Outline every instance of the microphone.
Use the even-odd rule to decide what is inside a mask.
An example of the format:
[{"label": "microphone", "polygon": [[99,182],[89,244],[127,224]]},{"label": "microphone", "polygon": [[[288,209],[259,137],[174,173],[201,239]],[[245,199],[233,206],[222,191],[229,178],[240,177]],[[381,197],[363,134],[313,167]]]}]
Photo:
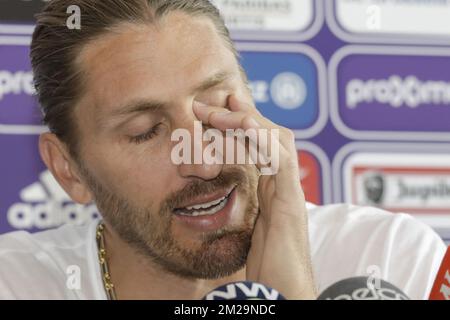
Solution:
[{"label": "microphone", "polygon": [[366,277],[354,277],[352,278],[344,279],[328,287],[318,298],[318,300],[409,300],[409,298],[399,289],[393,285],[383,280]]},{"label": "microphone", "polygon": [[202,300],[286,300],[278,291],[274,289],[259,283],[252,282],[246,281],[241,282],[236,282],[227,284],[219,287],[207,294]]},{"label": "microphone", "polygon": [[[406,294],[393,285],[383,280],[366,277],[354,277],[339,281],[326,289],[318,298],[318,300],[409,300]],[[265,285],[258,283],[245,281],[231,283],[221,286],[212,291],[205,296],[202,300],[285,300],[287,299],[276,290]]]},{"label": "microphone", "polygon": [[450,247],[448,247],[445,255],[437,275],[428,300],[450,300]]}]

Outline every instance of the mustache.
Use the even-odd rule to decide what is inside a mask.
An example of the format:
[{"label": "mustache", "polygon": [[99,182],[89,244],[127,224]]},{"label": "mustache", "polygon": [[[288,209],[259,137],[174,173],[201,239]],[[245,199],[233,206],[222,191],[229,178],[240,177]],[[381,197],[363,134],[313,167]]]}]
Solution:
[{"label": "mustache", "polygon": [[248,184],[248,174],[245,169],[241,167],[234,167],[222,170],[222,171],[215,179],[207,181],[195,180],[188,184],[180,190],[173,193],[167,197],[162,207],[171,211],[182,206],[188,201],[193,198],[219,190],[231,188],[235,186],[241,186],[241,189],[245,192],[247,188],[244,187]]}]

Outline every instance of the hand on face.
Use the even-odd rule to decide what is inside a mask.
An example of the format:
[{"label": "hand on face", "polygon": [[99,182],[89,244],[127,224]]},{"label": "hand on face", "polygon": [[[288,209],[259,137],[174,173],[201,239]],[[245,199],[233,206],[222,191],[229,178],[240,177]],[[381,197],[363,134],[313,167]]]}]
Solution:
[{"label": "hand on face", "polygon": [[[316,293],[312,271],[309,245],[307,215],[304,194],[300,184],[300,179],[294,135],[291,131],[275,124],[260,114],[254,105],[240,101],[232,95],[229,99],[229,109],[194,104],[194,111],[198,119],[205,124],[220,130],[233,129],[253,129],[259,132],[263,131],[268,132],[268,141],[273,143],[258,143],[259,153],[266,155],[270,154],[272,159],[278,162],[276,170],[273,175],[261,175],[258,184],[258,196],[260,213],[255,225],[250,252],[247,259],[246,270],[247,280],[265,284],[276,289],[289,299],[316,299]],[[253,159],[259,170],[264,170],[264,165],[257,159]],[[274,143],[279,147],[274,149]]]}]

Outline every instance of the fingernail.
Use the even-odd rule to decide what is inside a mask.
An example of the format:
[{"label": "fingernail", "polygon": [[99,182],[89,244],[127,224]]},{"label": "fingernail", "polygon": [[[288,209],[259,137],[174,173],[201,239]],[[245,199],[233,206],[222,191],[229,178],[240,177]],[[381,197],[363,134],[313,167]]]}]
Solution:
[{"label": "fingernail", "polygon": [[218,112],[213,112],[216,114],[220,116],[222,116],[227,115],[231,113],[231,111],[216,111]]},{"label": "fingernail", "polygon": [[203,109],[208,107],[209,106],[201,102],[194,102],[193,107],[197,107],[198,108]]}]

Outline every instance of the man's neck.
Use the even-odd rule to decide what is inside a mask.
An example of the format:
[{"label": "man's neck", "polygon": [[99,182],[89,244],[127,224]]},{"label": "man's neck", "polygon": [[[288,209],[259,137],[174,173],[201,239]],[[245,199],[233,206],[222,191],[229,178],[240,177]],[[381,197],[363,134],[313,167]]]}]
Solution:
[{"label": "man's neck", "polygon": [[111,275],[111,280],[114,285],[118,299],[138,299],[155,300],[159,299],[170,300],[194,300],[202,299],[207,293],[224,284],[231,282],[245,280],[245,267],[236,273],[228,277],[213,280],[193,279],[186,279],[165,271],[137,252],[126,243],[116,234],[112,232],[109,228],[105,228],[104,234],[107,259]]}]

